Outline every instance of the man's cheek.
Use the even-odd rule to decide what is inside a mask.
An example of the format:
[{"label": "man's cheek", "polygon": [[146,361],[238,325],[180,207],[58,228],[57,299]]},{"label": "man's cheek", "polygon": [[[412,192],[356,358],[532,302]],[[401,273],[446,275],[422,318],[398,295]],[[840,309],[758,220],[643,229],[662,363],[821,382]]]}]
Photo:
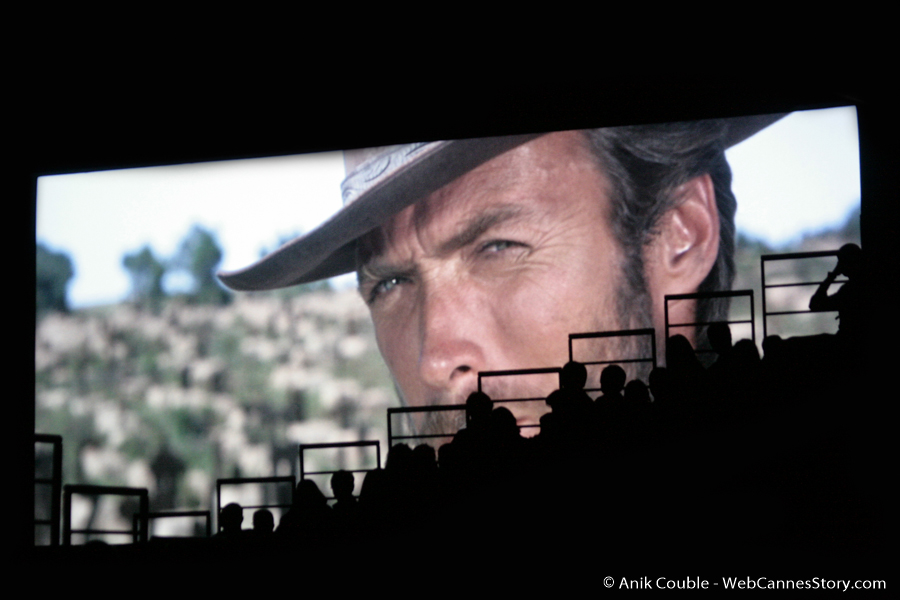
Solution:
[{"label": "man's cheek", "polygon": [[377,346],[381,355],[396,381],[398,375],[397,370],[398,365],[402,363],[402,360],[398,354],[398,349],[403,347],[400,338],[402,334],[397,328],[383,322],[383,321],[373,317],[375,332]]},{"label": "man's cheek", "polygon": [[419,391],[418,378],[418,347],[415,341],[409,334],[409,322],[406,327],[394,326],[380,326],[376,324],[376,339],[379,350],[390,372],[398,392],[405,404],[416,406],[422,404]]},{"label": "man's cheek", "polygon": [[552,276],[552,272],[541,270],[531,270],[504,287],[497,294],[497,307],[508,315],[508,319],[531,328],[542,328],[565,319],[569,312],[577,307],[572,306],[572,300],[564,281]]}]

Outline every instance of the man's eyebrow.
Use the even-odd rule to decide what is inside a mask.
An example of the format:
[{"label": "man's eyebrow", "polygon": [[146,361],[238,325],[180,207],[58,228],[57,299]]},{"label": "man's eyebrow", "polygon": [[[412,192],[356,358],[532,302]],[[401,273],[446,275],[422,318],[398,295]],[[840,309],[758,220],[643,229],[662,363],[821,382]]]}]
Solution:
[{"label": "man's eyebrow", "polygon": [[466,223],[462,230],[438,246],[438,255],[446,255],[466,247],[473,243],[485,233],[496,226],[509,221],[521,218],[530,212],[521,206],[511,205],[502,205],[485,211],[471,219]]}]

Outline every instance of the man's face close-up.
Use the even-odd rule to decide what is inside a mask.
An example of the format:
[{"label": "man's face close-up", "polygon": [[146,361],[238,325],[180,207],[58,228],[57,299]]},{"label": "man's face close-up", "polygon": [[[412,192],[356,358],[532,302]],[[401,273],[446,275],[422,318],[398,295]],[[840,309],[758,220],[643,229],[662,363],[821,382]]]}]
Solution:
[{"label": "man's face close-up", "polygon": [[[568,333],[622,329],[616,302],[621,288],[623,257],[610,229],[608,182],[590,155],[583,135],[575,131],[545,135],[492,159],[401,212],[361,242],[360,291],[370,308],[379,346],[405,403],[410,406],[461,403],[478,387],[478,372],[562,366],[568,359]],[[520,425],[534,425],[547,409],[544,403],[509,404]],[[512,378],[503,397],[530,397],[530,392]]]}]

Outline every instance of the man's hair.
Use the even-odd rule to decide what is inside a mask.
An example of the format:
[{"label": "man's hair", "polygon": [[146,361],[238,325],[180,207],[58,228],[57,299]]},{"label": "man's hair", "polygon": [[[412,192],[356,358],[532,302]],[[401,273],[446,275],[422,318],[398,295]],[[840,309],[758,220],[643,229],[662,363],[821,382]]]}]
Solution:
[{"label": "man's hair", "polygon": [[[708,275],[698,288],[698,292],[730,290],[734,278],[735,216],[736,202],[731,189],[731,171],[724,154],[724,140],[727,124],[723,119],[702,121],[607,128],[585,131],[591,151],[610,180],[612,208],[611,221],[612,229],[625,255],[623,297],[619,298],[619,313],[630,327],[652,327],[652,304],[645,275],[643,250],[657,235],[661,217],[679,201],[674,190],[694,177],[709,174],[714,187],[719,219],[719,238],[718,256]],[[696,321],[707,322],[728,319],[729,298],[700,299],[697,304]],[[697,330],[698,346],[705,337],[705,327]]]}]

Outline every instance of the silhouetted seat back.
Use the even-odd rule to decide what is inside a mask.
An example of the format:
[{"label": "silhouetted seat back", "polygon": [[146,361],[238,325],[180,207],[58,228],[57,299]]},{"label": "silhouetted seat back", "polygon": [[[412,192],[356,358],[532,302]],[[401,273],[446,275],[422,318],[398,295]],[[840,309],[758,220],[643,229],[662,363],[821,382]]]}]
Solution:
[{"label": "silhouetted seat back", "polygon": [[[330,490],[330,478],[338,471],[346,471],[350,473],[366,473],[374,469],[381,468],[380,442],[376,440],[362,440],[364,441],[303,444],[299,445],[300,479],[313,479],[316,483],[320,490]],[[360,487],[364,476],[355,479]],[[334,500],[333,496],[328,496],[329,501]],[[323,468],[322,465],[332,465]]]},{"label": "silhouetted seat back", "polygon": [[[147,537],[152,538],[156,537],[177,538],[210,537],[212,533],[211,510],[171,510],[167,511],[148,512],[146,516],[148,530]],[[134,517],[134,526],[139,528],[141,515],[136,513]],[[167,525],[159,526],[163,521]]]},{"label": "silhouetted seat back", "polygon": [[[573,333],[568,335],[569,360],[584,364],[588,372],[587,382],[599,382],[602,369],[609,364],[633,364],[644,365],[647,374],[657,365],[655,328],[642,328],[644,329]],[[599,391],[600,387],[593,387],[589,385],[584,388],[586,392]]]},{"label": "silhouetted seat back", "polygon": [[[665,333],[666,339],[679,334],[689,338],[695,337],[689,334],[695,331],[704,331],[705,327],[719,323],[729,324],[733,339],[749,339],[756,343],[755,328],[755,307],[753,290],[745,289],[741,290],[705,292],[669,295],[665,295]],[[721,319],[706,321],[697,320],[688,322],[671,322],[670,317],[670,306],[672,302],[688,300],[698,301],[719,298],[728,298],[730,306],[737,300],[743,301],[744,305],[736,312],[732,306],[731,313],[737,312],[742,316],[735,318]],[[708,355],[714,352],[705,339],[704,334],[694,338],[693,346],[697,355]]]},{"label": "silhouetted seat back", "polygon": [[[137,488],[93,485],[80,485],[70,484],[64,486],[63,537],[63,545],[73,545],[73,536],[84,535],[87,542],[98,541],[110,543],[129,543],[145,542],[147,538],[147,526],[146,517],[149,505],[149,496],[147,488]],[[117,497],[137,499],[137,506],[130,516],[124,517],[129,528],[117,528],[102,520],[105,515],[110,520],[109,514],[122,513],[121,508],[128,505],[120,503],[118,511],[98,510],[103,500]],[[83,527],[73,524],[73,510],[75,499],[80,496],[86,496],[91,498],[94,504],[90,512],[92,516],[87,518],[87,523]],[[94,524],[94,516],[100,514],[101,522],[98,526]],[[134,514],[141,515],[135,527]]]},{"label": "silhouetted seat back", "polygon": [[465,426],[466,404],[454,404],[452,405],[437,405],[422,407],[412,407],[390,408],[387,411],[388,443],[389,449],[400,443],[409,443],[413,446],[423,442],[436,447],[451,441],[458,430]]},{"label": "silhouetted seat back", "polygon": [[[486,394],[491,398],[495,409],[506,405],[538,403],[545,403],[548,396],[562,386],[561,379],[562,367],[536,368],[499,371],[483,371],[478,373],[478,391]],[[520,434],[527,437],[539,434],[540,424],[519,426]],[[549,407],[543,404],[539,412],[544,413],[549,412]]]},{"label": "silhouetted seat back", "polygon": [[35,451],[34,496],[35,505],[34,516],[35,545],[60,545],[61,500],[62,486],[62,437],[58,435],[42,434],[34,434]]}]

